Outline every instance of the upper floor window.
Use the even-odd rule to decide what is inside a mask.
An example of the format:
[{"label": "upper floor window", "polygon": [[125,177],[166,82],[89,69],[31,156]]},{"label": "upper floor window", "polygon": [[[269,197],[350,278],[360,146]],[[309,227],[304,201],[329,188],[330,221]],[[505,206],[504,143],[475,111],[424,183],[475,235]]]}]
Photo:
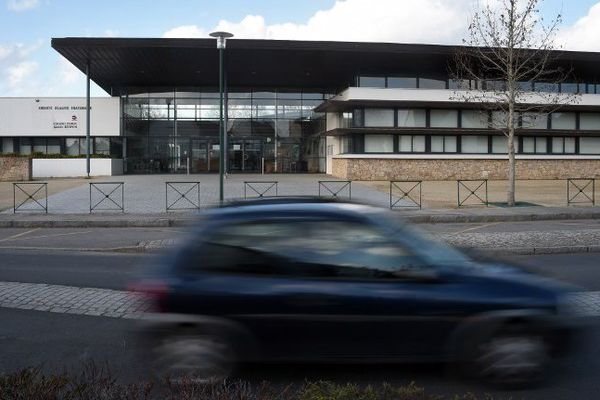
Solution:
[{"label": "upper floor window", "polygon": [[388,77],[387,80],[387,87],[390,88],[417,88],[417,78],[415,77]]},{"label": "upper floor window", "polygon": [[364,109],[364,127],[394,127],[394,109]]},{"label": "upper floor window", "polygon": [[397,127],[426,127],[426,111],[423,109],[398,109],[397,114]]},{"label": "upper floor window", "polygon": [[600,130],[600,113],[580,113],[580,130]]},{"label": "upper floor window", "polygon": [[446,89],[446,80],[441,79],[423,78],[419,78],[419,88],[424,89]]},{"label": "upper floor window", "polygon": [[473,110],[462,110],[461,115],[461,124],[462,128],[477,128],[482,129],[487,128],[489,124],[487,111]]},{"label": "upper floor window", "polygon": [[385,77],[377,76],[360,76],[359,79],[359,87],[385,88],[386,86],[386,79]]},{"label": "upper floor window", "polygon": [[433,127],[456,128],[458,125],[458,111],[456,110],[436,109],[438,110],[430,110],[430,126]]},{"label": "upper floor window", "polygon": [[528,153],[543,154],[548,152],[547,145],[547,137],[523,137],[523,153]]},{"label": "upper floor window", "polygon": [[572,130],[576,129],[576,114],[567,112],[559,112],[551,114],[551,123],[552,129],[563,129]]},{"label": "upper floor window", "polygon": [[522,127],[525,129],[548,129],[548,118],[547,114],[530,112],[528,113],[521,113],[521,119]]}]

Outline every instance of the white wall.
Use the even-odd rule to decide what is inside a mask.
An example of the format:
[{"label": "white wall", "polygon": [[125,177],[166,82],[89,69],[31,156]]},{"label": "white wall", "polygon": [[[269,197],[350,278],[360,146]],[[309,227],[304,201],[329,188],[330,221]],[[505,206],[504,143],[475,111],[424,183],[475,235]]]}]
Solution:
[{"label": "white wall", "polygon": [[[49,137],[86,136],[86,98],[0,98],[0,136],[45,136]],[[116,97],[91,98],[91,136],[120,136],[120,98]]]},{"label": "white wall", "polygon": [[[32,178],[76,177],[82,177],[87,175],[86,168],[86,159],[82,158],[66,159],[62,158],[52,159],[37,159],[35,157],[32,161]],[[123,162],[121,159],[93,158],[90,161],[90,176],[110,176],[123,174]]]}]

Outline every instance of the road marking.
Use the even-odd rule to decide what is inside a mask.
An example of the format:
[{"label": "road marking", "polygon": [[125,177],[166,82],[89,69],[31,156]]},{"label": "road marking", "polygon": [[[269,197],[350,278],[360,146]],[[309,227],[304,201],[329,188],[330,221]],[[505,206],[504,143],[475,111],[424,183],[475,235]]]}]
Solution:
[{"label": "road marking", "polygon": [[501,223],[503,222],[491,222],[493,223],[489,223],[473,227],[468,228],[454,232],[451,234],[456,235],[461,234],[467,232],[483,228],[496,225]]},{"label": "road marking", "polygon": [[148,308],[148,304],[140,297],[133,296],[130,292],[108,289],[34,283],[10,282],[0,282],[0,307],[18,309],[42,311],[58,313],[117,318],[138,319]]},{"label": "road marking", "polygon": [[23,236],[36,231],[40,230],[42,228],[36,228],[28,231],[13,235],[7,238],[1,239],[0,238],[0,242],[2,242],[16,239]]},{"label": "road marking", "polygon": [[79,232],[62,233],[58,234],[53,234],[37,236],[32,236],[27,239],[34,239],[45,238],[54,237],[67,236],[83,234],[91,233],[94,231],[85,231]]}]

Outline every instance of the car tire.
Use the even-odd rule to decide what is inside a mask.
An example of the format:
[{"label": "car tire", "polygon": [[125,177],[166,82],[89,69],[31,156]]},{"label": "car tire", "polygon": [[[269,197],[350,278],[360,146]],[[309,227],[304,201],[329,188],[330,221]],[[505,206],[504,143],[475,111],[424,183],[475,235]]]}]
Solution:
[{"label": "car tire", "polygon": [[225,338],[214,335],[187,333],[180,333],[163,337],[153,348],[153,368],[156,374],[167,379],[172,383],[178,384],[191,383],[212,383],[221,381],[229,377],[233,372],[236,366],[236,359],[234,349]]},{"label": "car tire", "polygon": [[532,385],[542,380],[550,360],[548,345],[542,336],[524,331],[510,330],[510,331],[497,333],[485,340],[480,341],[472,367],[478,377],[491,384],[506,387],[518,387]]}]

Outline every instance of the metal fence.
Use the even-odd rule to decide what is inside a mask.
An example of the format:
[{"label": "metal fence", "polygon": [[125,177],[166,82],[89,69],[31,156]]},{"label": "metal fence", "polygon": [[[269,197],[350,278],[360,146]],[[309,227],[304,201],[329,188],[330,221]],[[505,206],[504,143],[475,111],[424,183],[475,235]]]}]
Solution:
[{"label": "metal fence", "polygon": [[567,178],[567,205],[588,204],[595,205],[595,179],[591,178]]},{"label": "metal fence", "polygon": [[278,197],[278,181],[244,181],[244,199],[251,198],[274,197]]},{"label": "metal fence", "polygon": [[[466,205],[482,205],[488,206],[488,179],[483,180],[457,180],[457,203],[458,207]],[[471,198],[471,202],[467,203]]]},{"label": "metal fence", "polygon": [[390,196],[390,208],[415,208],[422,209],[422,181],[390,181],[390,188],[389,192]]},{"label": "metal fence", "polygon": [[200,182],[167,181],[169,182],[165,182],[165,199],[166,211],[199,210],[200,208]]},{"label": "metal fence", "polygon": [[24,182],[20,183],[13,183],[13,213],[17,213],[19,211],[24,211],[28,212],[35,211],[42,211],[48,214],[48,193],[47,188],[48,184],[45,182]]},{"label": "metal fence", "polygon": [[330,180],[332,181],[318,181],[318,193],[319,197],[331,197],[333,198],[346,197],[351,200],[352,196],[352,182],[349,180],[336,181]]},{"label": "metal fence", "polygon": [[94,211],[120,211],[124,213],[124,182],[103,182],[99,183],[89,183],[90,213]]}]

